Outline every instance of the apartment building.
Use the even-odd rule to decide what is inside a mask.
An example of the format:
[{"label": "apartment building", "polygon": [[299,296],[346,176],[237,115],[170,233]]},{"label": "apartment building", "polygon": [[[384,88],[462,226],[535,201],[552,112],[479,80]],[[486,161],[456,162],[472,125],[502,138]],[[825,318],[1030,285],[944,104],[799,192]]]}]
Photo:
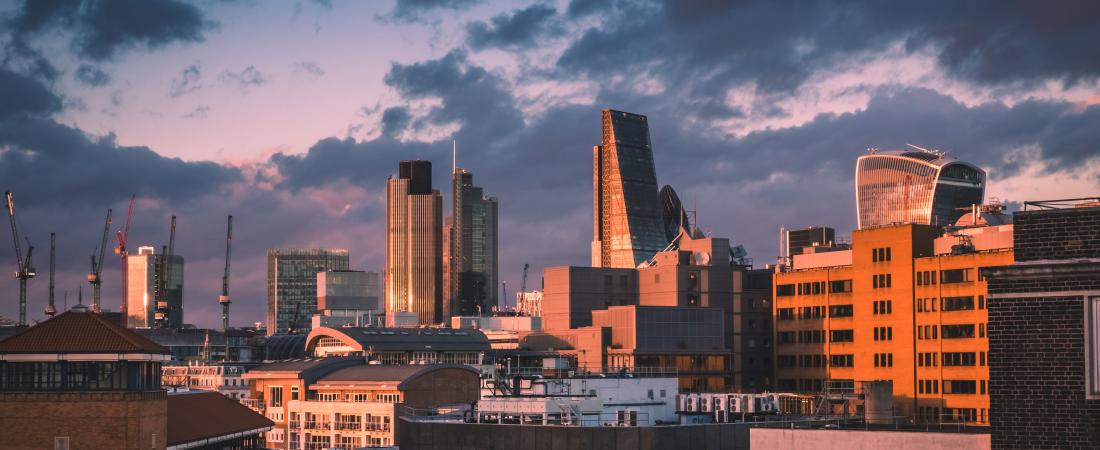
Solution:
[{"label": "apartment building", "polygon": [[1012,263],[1012,226],[1004,224],[1003,216],[975,211],[976,216],[967,215],[944,235],[933,225],[906,224],[854,230],[850,249],[795,255],[789,270],[774,274],[774,302],[777,388],[782,391],[821,392],[829,380],[832,387],[860,381],[892,380],[895,413],[925,423],[954,422],[985,425],[989,422],[986,285],[979,269]]}]

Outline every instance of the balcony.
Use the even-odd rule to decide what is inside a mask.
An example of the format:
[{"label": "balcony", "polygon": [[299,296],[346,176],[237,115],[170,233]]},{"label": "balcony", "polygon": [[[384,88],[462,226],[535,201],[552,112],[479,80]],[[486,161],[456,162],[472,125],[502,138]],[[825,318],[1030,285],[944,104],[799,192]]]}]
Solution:
[{"label": "balcony", "polygon": [[365,425],[365,431],[386,432],[390,432],[390,425],[388,424],[374,423],[370,423]]},{"label": "balcony", "polygon": [[332,430],[330,422],[317,422],[309,421],[311,422],[306,422],[305,429],[310,430]]},{"label": "balcony", "polygon": [[239,399],[239,402],[243,405],[257,412],[262,415],[265,410],[265,406],[262,399]]},{"label": "balcony", "polygon": [[336,430],[353,430],[358,431],[362,429],[360,422],[336,422],[334,428]]},{"label": "balcony", "polygon": [[300,427],[301,423],[298,421],[290,421],[288,425],[289,429],[293,430],[297,430],[301,428]]}]

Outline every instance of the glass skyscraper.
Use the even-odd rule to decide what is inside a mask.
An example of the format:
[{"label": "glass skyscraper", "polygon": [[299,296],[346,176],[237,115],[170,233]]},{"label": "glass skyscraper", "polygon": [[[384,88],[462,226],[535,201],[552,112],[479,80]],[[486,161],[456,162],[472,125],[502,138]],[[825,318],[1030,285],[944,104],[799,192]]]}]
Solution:
[{"label": "glass skyscraper", "polygon": [[[154,328],[160,272],[165,258],[163,254],[155,254],[155,248],[151,246],[143,246],[138,249],[138,255],[129,255],[127,259],[127,328]],[[183,325],[183,302],[184,260],[182,256],[174,255],[170,258],[165,288],[168,305],[166,327],[177,328]]]},{"label": "glass skyscraper", "polygon": [[861,229],[901,223],[911,223],[942,226],[953,224],[967,211],[961,210],[983,202],[986,173],[973,164],[947,158],[942,152],[929,151],[918,148],[914,151],[878,151],[859,157],[856,164],[856,195],[858,226]]},{"label": "glass skyscraper", "polygon": [[416,314],[418,323],[422,325],[440,324],[443,320],[442,233],[442,199],[439,191],[431,188],[431,163],[427,161],[400,161],[398,178],[387,179],[387,260],[385,276],[385,306],[389,321],[395,319],[395,313],[412,312]]},{"label": "glass skyscraper", "polygon": [[453,209],[449,232],[449,283],[446,309],[452,315],[473,315],[490,312],[491,307],[498,306],[498,237],[497,228],[498,202],[495,197],[485,197],[482,188],[473,185],[473,175],[464,169],[456,168],[452,176],[453,190]]},{"label": "glass skyscraper", "polygon": [[662,221],[647,117],[641,115],[607,109],[602,112],[602,144],[593,148],[594,178],[594,239],[592,243],[592,266],[597,267],[633,268],[650,259],[668,243]]},{"label": "glass skyscraper", "polygon": [[349,269],[349,252],[345,249],[282,249],[269,249],[267,256],[268,265],[267,290],[268,309],[267,314],[267,335],[285,333],[292,327],[299,331],[309,331],[311,320],[317,309],[317,273],[328,271],[345,271]]}]

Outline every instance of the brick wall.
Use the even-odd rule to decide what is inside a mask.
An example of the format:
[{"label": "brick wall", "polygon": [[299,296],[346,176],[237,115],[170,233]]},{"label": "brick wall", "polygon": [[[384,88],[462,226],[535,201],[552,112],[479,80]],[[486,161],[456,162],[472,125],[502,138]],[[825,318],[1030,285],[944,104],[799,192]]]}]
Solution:
[{"label": "brick wall", "polygon": [[1093,258],[1100,257],[1100,208],[1074,208],[1051,210],[1019,211],[1013,215],[1015,257],[1016,261]]},{"label": "brick wall", "polygon": [[[152,392],[0,393],[0,449],[54,448],[54,437],[69,436],[72,450],[115,449],[165,449],[167,433],[167,403],[165,391]],[[154,433],[156,437],[155,447],[153,441]]]},{"label": "brick wall", "polygon": [[[991,441],[993,449],[1038,448],[1100,448],[1100,400],[1085,400],[1085,350],[1083,299],[1080,295],[1058,295],[1054,292],[1100,289],[1100,264],[1059,264],[1055,265],[1001,267],[985,270],[990,296],[1002,296],[988,299]],[[1013,293],[1032,293],[1052,292],[1051,296],[1028,296],[1012,297]]]}]

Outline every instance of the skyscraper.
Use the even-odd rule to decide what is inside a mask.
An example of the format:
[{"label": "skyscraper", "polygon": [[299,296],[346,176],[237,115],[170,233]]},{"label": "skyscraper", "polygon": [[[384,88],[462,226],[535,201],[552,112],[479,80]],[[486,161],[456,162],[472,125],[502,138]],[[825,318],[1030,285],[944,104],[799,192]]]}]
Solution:
[{"label": "skyscraper", "polygon": [[606,109],[602,113],[602,144],[593,148],[594,176],[594,239],[592,243],[592,266],[599,267],[632,268],[651,258],[668,243],[663,227],[647,118],[641,115]]},{"label": "skyscraper", "polygon": [[431,163],[427,161],[400,161],[398,178],[387,179],[387,260],[385,276],[386,314],[391,317],[397,312],[415,312],[421,325],[442,323],[443,304],[442,253],[442,199],[439,191],[431,189]]},{"label": "skyscraper", "polygon": [[482,188],[473,185],[471,172],[456,167],[452,176],[453,190],[453,210],[450,229],[449,270],[449,310],[451,315],[475,315],[489,310],[498,304],[498,254],[497,249],[498,239],[497,226],[498,204],[496,197],[485,197]]},{"label": "skyscraper", "polygon": [[960,209],[983,203],[985,180],[985,172],[975,165],[951,159],[941,152],[927,150],[914,146],[912,151],[876,151],[858,158],[856,166],[856,192],[858,227],[862,229],[894,224],[909,223],[931,225],[951,225],[966,212]]},{"label": "skyscraper", "polygon": [[[165,256],[156,254],[153,246],[143,246],[138,249],[138,255],[130,255],[127,259],[127,328],[149,328],[154,326],[160,273]],[[183,304],[184,258],[178,255],[171,255],[165,287],[168,304],[167,326],[175,328],[183,325]]]},{"label": "skyscraper", "polygon": [[349,269],[349,252],[345,249],[269,249],[267,254],[268,266],[267,291],[268,308],[267,317],[267,335],[285,333],[291,328],[301,331],[308,331],[310,327],[310,318],[317,310],[317,273],[327,271],[345,271]]}]

